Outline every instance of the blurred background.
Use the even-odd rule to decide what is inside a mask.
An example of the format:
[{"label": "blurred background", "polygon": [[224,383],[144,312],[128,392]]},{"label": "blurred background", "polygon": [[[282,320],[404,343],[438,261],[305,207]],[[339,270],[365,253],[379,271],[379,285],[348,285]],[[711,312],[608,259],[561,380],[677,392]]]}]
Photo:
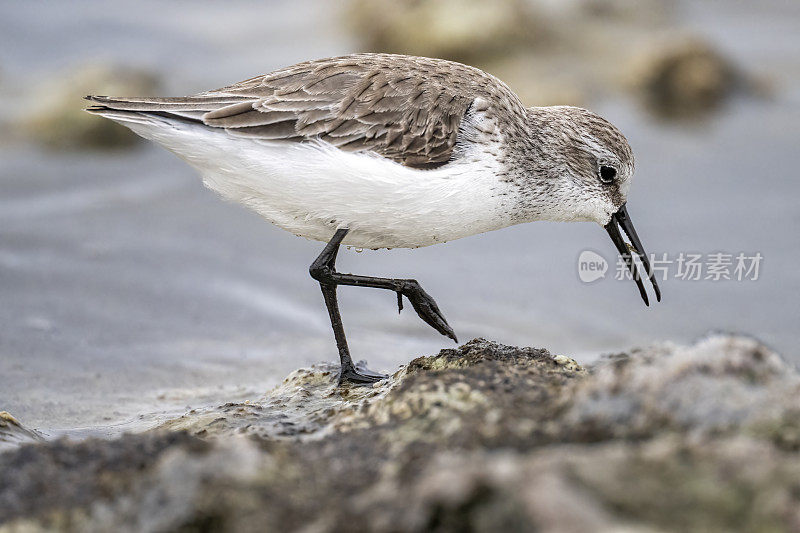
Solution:
[{"label": "blurred background", "polygon": [[[228,84],[304,60],[361,51],[382,51],[442,57],[474,64],[504,79],[528,105],[570,104],[587,107],[611,120],[626,134],[636,154],[637,172],[628,208],[648,251],[674,259],[680,253],[763,254],[758,281],[690,281],[674,279],[675,264],[662,285],[665,300],[646,309],[631,281],[614,281],[615,251],[605,232],[594,224],[527,224],[420,250],[342,251],[341,271],[418,279],[437,300],[462,342],[480,336],[510,344],[537,346],[587,362],[601,354],[659,341],[688,342],[715,329],[752,333],[797,363],[800,280],[798,147],[800,130],[800,3],[792,1],[592,0],[295,1],[291,2],[106,1],[36,2],[5,0],[0,6],[0,409],[49,434],[109,434],[148,426],[169,415],[206,404],[256,397],[297,367],[338,358],[319,288],[306,271],[323,244],[294,237],[206,190],[193,170],[165,150],[141,141],[119,126],[81,112],[85,93],[185,95]],[[451,345],[408,310],[398,317],[393,293],[340,288],[342,312],[354,357],[368,359],[372,368],[390,371],[410,359]],[[587,285],[578,279],[577,256],[589,248],[611,263],[606,278]]]}]

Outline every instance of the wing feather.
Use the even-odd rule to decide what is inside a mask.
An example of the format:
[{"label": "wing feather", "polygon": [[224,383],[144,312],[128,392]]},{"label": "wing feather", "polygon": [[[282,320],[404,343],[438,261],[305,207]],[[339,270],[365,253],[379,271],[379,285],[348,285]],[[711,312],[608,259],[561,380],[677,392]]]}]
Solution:
[{"label": "wing feather", "polygon": [[461,121],[475,97],[480,96],[496,105],[511,107],[522,105],[518,98],[499,80],[475,68],[444,60],[384,54],[357,54],[348,56],[305,62],[219,89],[184,98],[125,98],[89,97],[92,101],[111,110],[164,113],[201,121],[208,127],[224,129],[233,135],[266,140],[300,141],[318,137],[346,150],[371,151],[410,167],[431,168],[447,163],[453,156]]}]

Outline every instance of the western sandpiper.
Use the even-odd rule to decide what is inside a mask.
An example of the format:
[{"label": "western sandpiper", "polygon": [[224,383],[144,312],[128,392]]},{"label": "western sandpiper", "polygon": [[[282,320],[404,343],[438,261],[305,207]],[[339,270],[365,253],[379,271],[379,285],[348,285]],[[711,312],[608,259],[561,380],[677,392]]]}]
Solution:
[{"label": "western sandpiper", "polygon": [[625,206],[634,170],[634,158],[626,138],[608,121],[584,109],[564,106],[527,108],[504,82],[476,68],[446,60],[385,54],[356,54],[301,63],[225,87],[182,98],[87,96],[94,104],[86,110],[116,121],[173,152],[198,169],[206,186],[228,199],[242,203],[275,224],[299,236],[328,243],[310,267],[310,275],[320,283],[341,359],[340,380],[367,384],[386,377],[353,364],[337,305],[337,286],[346,285],[387,289],[396,292],[400,310],[405,296],[422,319],[443,335],[457,339],[434,300],[412,279],[393,279],[338,273],[334,264],[341,244],[362,248],[418,248],[530,221],[593,221],[603,226],[626,261],[646,305],[649,299],[630,251],[639,256],[660,301],[660,291]]}]

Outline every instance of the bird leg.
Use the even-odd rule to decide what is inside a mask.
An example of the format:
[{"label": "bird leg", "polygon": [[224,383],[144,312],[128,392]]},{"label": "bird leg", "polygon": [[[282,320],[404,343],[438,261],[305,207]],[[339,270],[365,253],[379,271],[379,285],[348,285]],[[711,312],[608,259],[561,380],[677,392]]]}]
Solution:
[{"label": "bird leg", "polygon": [[349,230],[340,228],[309,268],[310,275],[319,282],[329,314],[336,341],[341,363],[340,383],[346,381],[365,384],[381,380],[387,377],[355,366],[350,355],[338,307],[337,294],[337,286],[344,285],[385,289],[395,291],[398,297],[398,309],[402,311],[402,296],[408,298],[419,317],[442,334],[451,338],[457,342],[457,338],[433,299],[422,288],[416,280],[384,278],[338,273],[335,269],[335,263],[340,244]]}]

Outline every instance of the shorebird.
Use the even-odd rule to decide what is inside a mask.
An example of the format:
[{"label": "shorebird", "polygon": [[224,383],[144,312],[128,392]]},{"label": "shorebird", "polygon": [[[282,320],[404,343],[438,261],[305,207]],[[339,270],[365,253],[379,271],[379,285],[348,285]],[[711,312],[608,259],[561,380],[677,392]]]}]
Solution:
[{"label": "shorebird", "polygon": [[625,137],[612,123],[585,109],[563,106],[527,108],[505,83],[480,69],[441,59],[370,53],[307,61],[225,87],[186,97],[128,97],[86,96],[94,104],[86,110],[118,122],[178,155],[199,171],[205,185],[227,199],[242,203],[278,226],[300,236],[328,243],[310,266],[310,275],[319,282],[331,322],[341,362],[340,382],[371,383],[387,377],[352,362],[338,307],[337,286],[346,285],[395,291],[400,311],[405,297],[422,320],[457,343],[456,336],[433,298],[413,279],[394,279],[339,273],[334,265],[340,245],[371,249],[423,247],[530,221],[593,221],[604,227],[626,262],[646,305],[649,299],[632,255],[639,256],[660,302],[660,291],[625,205],[634,170],[634,156]]}]

